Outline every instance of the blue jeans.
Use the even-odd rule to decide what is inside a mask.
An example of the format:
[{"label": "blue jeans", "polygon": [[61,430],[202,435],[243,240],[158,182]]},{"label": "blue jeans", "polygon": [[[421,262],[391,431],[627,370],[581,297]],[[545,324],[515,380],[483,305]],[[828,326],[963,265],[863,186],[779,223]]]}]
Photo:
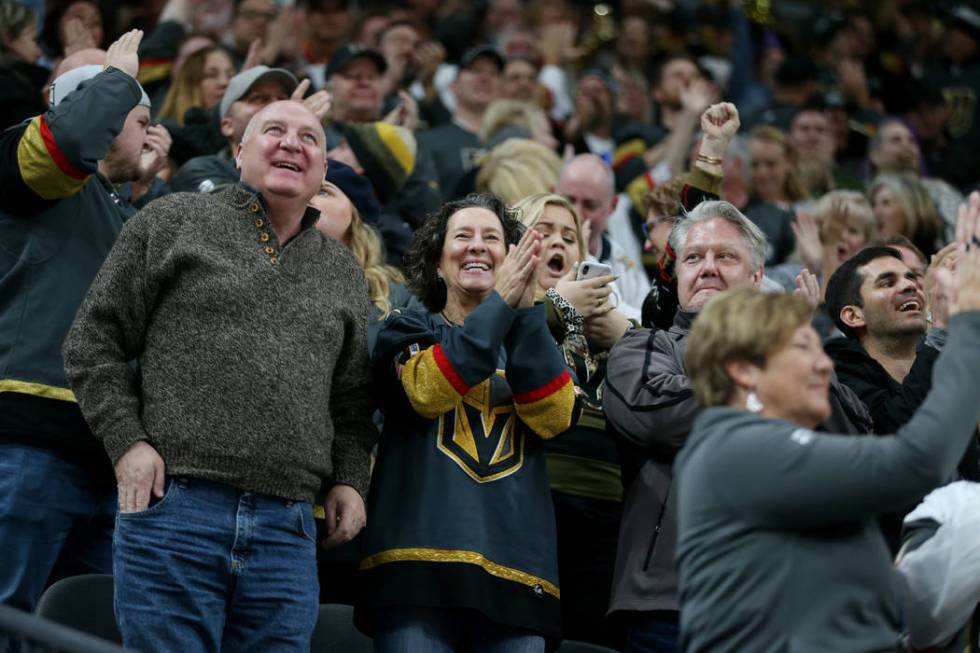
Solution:
[{"label": "blue jeans", "polygon": [[251,652],[308,651],[318,615],[315,526],[310,504],[246,492],[219,483],[180,477],[167,479],[165,496],[143,512],[118,514],[113,543],[116,618],[126,647],[146,651],[208,651]]},{"label": "blue jeans", "polygon": [[679,625],[677,619],[677,613],[645,613],[649,615],[645,618],[639,618],[627,628],[626,639],[626,644],[623,649],[624,653],[679,653]]},{"label": "blue jeans", "polygon": [[374,621],[376,631],[374,637],[375,653],[458,653],[544,653],[545,641],[543,637],[525,629],[497,624],[479,613],[462,609],[397,606],[378,610]]},{"label": "blue jeans", "polygon": [[32,612],[46,585],[62,577],[84,573],[111,573],[111,542],[114,516],[117,504],[115,488],[111,478],[97,479],[91,469],[77,464],[55,451],[21,444],[0,443],[0,602]]}]

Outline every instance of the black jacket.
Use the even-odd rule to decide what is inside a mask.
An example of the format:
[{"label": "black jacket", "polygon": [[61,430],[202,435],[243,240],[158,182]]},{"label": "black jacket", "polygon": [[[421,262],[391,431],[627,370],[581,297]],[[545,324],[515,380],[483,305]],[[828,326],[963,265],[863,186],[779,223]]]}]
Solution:
[{"label": "black jacket", "polygon": [[[852,389],[867,407],[873,422],[873,431],[877,434],[892,434],[907,423],[918,409],[931,389],[933,368],[940,351],[923,338],[917,346],[916,359],[905,379],[900,384],[871,356],[857,340],[840,337],[829,340],[825,345],[825,350],[835,363],[835,369],[840,381]],[[980,480],[980,449],[974,436],[958,466],[959,475],[968,480]],[[881,527],[893,552],[898,551],[903,517],[907,511],[885,515],[881,519]]]}]

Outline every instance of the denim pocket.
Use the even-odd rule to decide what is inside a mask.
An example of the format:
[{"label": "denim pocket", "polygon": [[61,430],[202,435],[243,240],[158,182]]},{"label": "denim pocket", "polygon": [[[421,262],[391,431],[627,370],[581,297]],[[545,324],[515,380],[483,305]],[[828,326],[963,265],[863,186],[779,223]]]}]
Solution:
[{"label": "denim pocket", "polygon": [[152,515],[161,511],[163,506],[170,502],[171,497],[177,493],[179,483],[177,479],[173,478],[169,478],[165,483],[165,487],[164,496],[155,503],[152,503],[152,494],[150,505],[145,509],[141,511],[131,512],[117,512],[117,517],[122,519],[135,518]]},{"label": "denim pocket", "polygon": [[297,515],[298,533],[316,545],[316,526],[310,504],[299,501],[294,504],[294,507],[297,511]]}]

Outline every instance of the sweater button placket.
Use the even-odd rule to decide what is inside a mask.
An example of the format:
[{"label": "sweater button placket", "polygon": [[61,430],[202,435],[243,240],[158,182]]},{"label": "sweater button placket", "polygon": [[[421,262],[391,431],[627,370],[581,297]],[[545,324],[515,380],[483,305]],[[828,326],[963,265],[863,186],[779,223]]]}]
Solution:
[{"label": "sweater button placket", "polygon": [[[269,233],[263,229],[266,225],[265,220],[261,217],[256,217],[254,221],[255,226],[259,231],[259,242],[264,245],[263,250],[269,257],[270,265],[278,265],[278,259],[275,247],[269,243],[271,237]],[[257,201],[253,201],[249,206],[249,211],[256,213],[260,210],[261,206]]]}]

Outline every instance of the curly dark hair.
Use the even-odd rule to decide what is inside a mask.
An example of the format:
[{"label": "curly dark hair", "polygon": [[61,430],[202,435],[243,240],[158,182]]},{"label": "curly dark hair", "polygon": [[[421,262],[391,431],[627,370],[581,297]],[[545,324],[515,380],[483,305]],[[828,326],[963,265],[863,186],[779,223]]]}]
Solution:
[{"label": "curly dark hair", "polygon": [[475,207],[488,209],[498,217],[503,228],[505,245],[517,244],[523,232],[523,227],[514,211],[510,210],[499,198],[489,194],[470,194],[464,198],[447,202],[435,213],[430,215],[416,231],[412,246],[406,257],[406,270],[410,288],[419,298],[430,312],[436,313],[444,309],[447,299],[447,286],[438,276],[437,270],[441,258],[449,221],[454,214],[463,209]]}]

